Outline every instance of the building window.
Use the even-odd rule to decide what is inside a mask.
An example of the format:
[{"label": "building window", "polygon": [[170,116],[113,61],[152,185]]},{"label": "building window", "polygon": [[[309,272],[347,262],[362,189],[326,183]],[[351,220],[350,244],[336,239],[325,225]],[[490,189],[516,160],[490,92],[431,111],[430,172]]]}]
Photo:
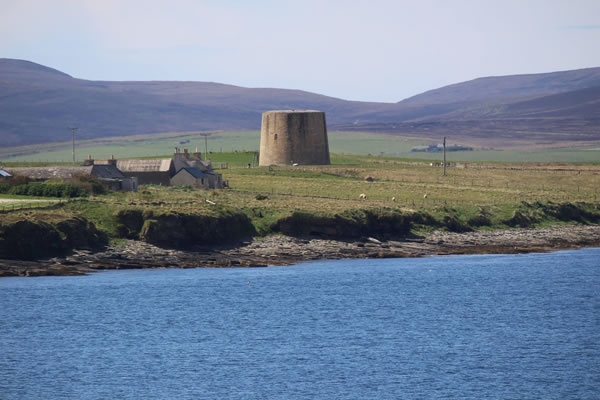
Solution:
[{"label": "building window", "polygon": [[278,139],[278,135],[276,132],[274,135],[274,139],[277,140]]}]

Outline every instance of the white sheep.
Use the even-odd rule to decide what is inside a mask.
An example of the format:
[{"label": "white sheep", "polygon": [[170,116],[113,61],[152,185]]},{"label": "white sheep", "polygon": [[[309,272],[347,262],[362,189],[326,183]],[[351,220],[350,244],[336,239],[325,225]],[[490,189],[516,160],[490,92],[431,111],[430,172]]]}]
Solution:
[{"label": "white sheep", "polygon": [[426,199],[427,199],[428,195],[429,194],[424,194],[423,198]]},{"label": "white sheep", "polygon": [[392,202],[396,202],[396,197],[392,197],[391,200]]},{"label": "white sheep", "polygon": [[366,194],[363,193],[359,195],[359,199],[362,200],[366,200],[367,198]]}]

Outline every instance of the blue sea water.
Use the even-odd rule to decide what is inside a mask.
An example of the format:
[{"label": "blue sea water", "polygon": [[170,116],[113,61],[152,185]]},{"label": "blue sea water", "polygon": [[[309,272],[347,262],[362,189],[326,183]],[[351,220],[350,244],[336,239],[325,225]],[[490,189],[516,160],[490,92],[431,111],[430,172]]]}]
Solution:
[{"label": "blue sea water", "polygon": [[399,259],[324,261],[285,267],[250,269],[137,270],[105,272],[83,277],[4,278],[0,280],[0,399],[503,399],[600,399],[600,248],[544,254],[463,256]]}]

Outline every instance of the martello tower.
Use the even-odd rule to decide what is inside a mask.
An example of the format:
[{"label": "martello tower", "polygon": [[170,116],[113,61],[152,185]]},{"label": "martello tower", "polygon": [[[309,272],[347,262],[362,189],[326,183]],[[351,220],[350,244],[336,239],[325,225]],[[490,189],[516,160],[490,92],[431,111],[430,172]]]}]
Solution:
[{"label": "martello tower", "polygon": [[276,165],[288,165],[296,163],[303,165],[323,165],[330,164],[330,160],[325,116],[324,112],[309,110],[276,110],[262,113],[262,121],[259,166]]}]

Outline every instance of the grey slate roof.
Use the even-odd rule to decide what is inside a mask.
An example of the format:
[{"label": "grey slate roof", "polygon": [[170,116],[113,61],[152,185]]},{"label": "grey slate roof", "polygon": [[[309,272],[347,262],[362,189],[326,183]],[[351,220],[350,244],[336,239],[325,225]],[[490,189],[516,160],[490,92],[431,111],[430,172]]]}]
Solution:
[{"label": "grey slate roof", "polygon": [[176,153],[173,158],[173,162],[175,169],[177,172],[182,169],[186,167],[192,167],[200,169],[202,171],[210,171],[211,167],[210,161],[200,160],[196,158],[187,158],[184,153]]},{"label": "grey slate roof", "polygon": [[100,179],[126,179],[125,175],[114,165],[94,165],[92,170],[91,175]]},{"label": "grey slate roof", "polygon": [[17,174],[27,176],[33,179],[68,179],[77,176],[93,176],[102,179],[125,179],[125,177],[115,166],[109,165],[94,165],[92,166],[70,166],[48,167],[13,168],[9,170],[14,174]]},{"label": "grey slate roof", "polygon": [[92,171],[93,166],[74,166],[70,167],[66,166],[62,166],[58,167],[45,167],[11,168],[10,173],[26,176],[35,179],[66,179],[71,178],[74,176],[90,176]]},{"label": "grey slate roof", "polygon": [[184,167],[179,171],[183,170],[187,171],[189,173],[194,177],[199,179],[202,178],[208,177],[210,175],[215,175],[213,174],[204,172],[199,169],[195,167]]},{"label": "grey slate roof", "polygon": [[168,158],[169,159],[145,159],[123,160],[117,160],[117,168],[123,172],[169,172],[171,169],[172,159]]}]

